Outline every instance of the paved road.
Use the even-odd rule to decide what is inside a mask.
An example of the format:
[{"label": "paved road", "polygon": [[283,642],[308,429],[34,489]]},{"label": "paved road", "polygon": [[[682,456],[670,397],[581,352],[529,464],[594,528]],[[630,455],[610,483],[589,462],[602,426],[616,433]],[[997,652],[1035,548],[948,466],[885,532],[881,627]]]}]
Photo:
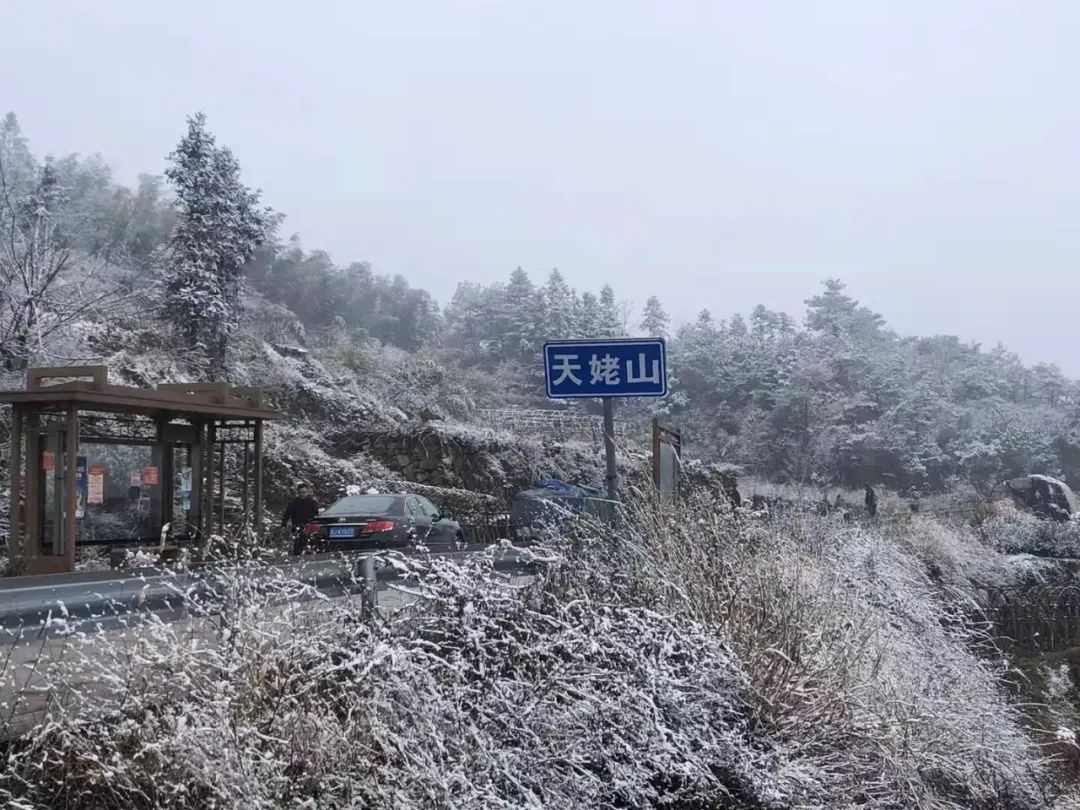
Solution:
[{"label": "paved road", "polygon": [[[158,619],[166,622],[173,637],[190,638],[206,646],[221,642],[219,620],[214,613],[215,582],[212,570],[185,574],[164,574],[154,569],[124,574],[78,574],[61,577],[27,577],[0,583],[0,622],[3,638],[0,642],[0,737],[19,734],[41,722],[49,711],[77,711],[89,699],[99,708],[112,704],[117,686],[102,677],[102,670],[116,672],[107,665],[135,646]],[[314,599],[314,587],[298,598],[306,599],[313,615],[341,604],[340,600],[366,600],[363,581],[351,575],[366,555],[355,557],[314,558],[270,569],[265,566],[251,566],[253,579],[273,576],[277,570],[292,581],[316,584],[319,593],[332,596],[332,600]],[[382,567],[375,591],[378,609],[387,615],[403,609],[419,598],[398,588],[392,577],[393,568]],[[522,555],[501,553],[497,566],[509,570],[513,581],[529,581]],[[462,557],[469,552],[447,553],[433,557]]]},{"label": "paved road", "polygon": [[[181,616],[189,614],[194,606],[205,604],[210,611],[223,589],[222,582],[247,571],[252,582],[279,577],[304,583],[332,595],[357,591],[363,587],[364,576],[363,561],[370,556],[383,561],[405,558],[420,559],[465,559],[486,550],[482,548],[459,550],[448,548],[432,549],[428,554],[392,552],[315,555],[267,564],[207,565],[184,572],[148,568],[122,572],[106,571],[0,579],[0,645],[33,641],[45,635],[66,631],[73,622],[89,622],[91,627],[118,628],[128,621],[133,611],[155,611],[164,618],[177,610]],[[527,551],[512,548],[492,547],[496,567],[518,569],[529,556]],[[384,579],[394,574],[393,566],[388,565],[379,569],[377,577]]]}]

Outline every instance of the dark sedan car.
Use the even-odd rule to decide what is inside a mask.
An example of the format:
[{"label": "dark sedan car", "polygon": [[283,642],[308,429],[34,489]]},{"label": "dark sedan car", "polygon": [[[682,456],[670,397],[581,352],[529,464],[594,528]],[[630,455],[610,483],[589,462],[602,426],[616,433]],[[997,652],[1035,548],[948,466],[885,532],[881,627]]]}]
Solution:
[{"label": "dark sedan car", "polygon": [[464,534],[459,523],[441,514],[438,508],[424,497],[408,493],[349,495],[326,509],[304,529],[307,548],[313,551],[362,550],[374,549],[403,548],[422,545],[434,550],[454,548],[464,543]]}]

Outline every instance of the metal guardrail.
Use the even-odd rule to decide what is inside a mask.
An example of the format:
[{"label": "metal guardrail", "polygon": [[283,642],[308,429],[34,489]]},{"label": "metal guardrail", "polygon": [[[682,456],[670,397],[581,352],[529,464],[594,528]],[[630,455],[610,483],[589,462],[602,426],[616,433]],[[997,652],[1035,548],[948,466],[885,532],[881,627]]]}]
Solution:
[{"label": "metal guardrail", "polygon": [[[375,567],[375,561],[390,555],[389,551],[315,555],[286,561],[231,564],[206,564],[182,573],[153,567],[126,572],[97,572],[19,577],[0,580],[0,644],[18,643],[68,631],[86,622],[95,629],[123,626],[143,615],[154,614],[165,622],[195,615],[214,615],[220,608],[224,579],[249,570],[253,586],[282,576],[312,589],[304,598],[314,598],[317,594],[335,596],[372,592],[381,585],[400,576],[394,566]],[[535,568],[535,559],[526,550],[492,548],[496,570],[525,573]],[[488,550],[482,547],[471,551],[449,551],[426,554],[395,552],[391,554],[428,559],[465,559]]]}]

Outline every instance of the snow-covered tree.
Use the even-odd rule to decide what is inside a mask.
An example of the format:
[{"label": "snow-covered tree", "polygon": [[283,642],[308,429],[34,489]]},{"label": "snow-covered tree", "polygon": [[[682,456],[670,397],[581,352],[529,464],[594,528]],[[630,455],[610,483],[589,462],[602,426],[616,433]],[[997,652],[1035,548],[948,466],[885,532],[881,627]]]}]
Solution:
[{"label": "snow-covered tree", "polygon": [[207,130],[205,116],[200,112],[188,119],[188,131],[170,157],[171,164],[165,173],[176,189],[178,220],[171,238],[166,280],[165,315],[184,342],[185,347],[205,361],[207,372],[215,379],[223,375],[229,338],[238,323],[243,267],[272,233],[275,221],[270,211],[260,206],[260,194],[241,183],[239,164],[229,149],[217,146],[214,136]]},{"label": "snow-covered tree", "polygon": [[600,337],[621,337],[627,333],[625,319],[622,314],[613,288],[609,285],[604,285],[601,290],[599,300],[601,314]]},{"label": "snow-covered tree", "polygon": [[602,336],[603,326],[603,311],[596,295],[589,291],[585,291],[579,300],[576,309],[576,331],[578,336],[589,338]]},{"label": "snow-covered tree", "polygon": [[563,276],[558,269],[553,269],[548,278],[542,290],[544,299],[545,317],[543,335],[545,339],[561,339],[569,337],[573,334],[575,312],[575,294],[568,286]]},{"label": "snow-covered tree", "polygon": [[522,268],[518,267],[513,272],[505,289],[495,322],[496,327],[501,333],[502,359],[526,362],[538,356],[543,318],[544,302],[528,275]]},{"label": "snow-covered tree", "polygon": [[643,308],[640,325],[643,335],[653,337],[667,337],[670,329],[670,318],[664,309],[658,296],[652,295],[647,300]]},{"label": "snow-covered tree", "polygon": [[99,192],[102,184],[108,185],[108,173],[82,171],[74,158],[39,165],[32,157],[14,114],[9,113],[0,124],[0,362],[9,370],[23,370],[36,355],[56,365],[46,345],[50,337],[91,312],[117,300],[118,289],[100,277],[107,263],[111,236],[104,224],[106,218]]}]

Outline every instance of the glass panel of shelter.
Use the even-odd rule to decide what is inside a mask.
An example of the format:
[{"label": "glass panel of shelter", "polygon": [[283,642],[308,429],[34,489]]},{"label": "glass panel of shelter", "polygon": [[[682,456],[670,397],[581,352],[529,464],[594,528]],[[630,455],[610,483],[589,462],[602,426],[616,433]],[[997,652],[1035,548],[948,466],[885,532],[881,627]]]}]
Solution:
[{"label": "glass panel of shelter", "polygon": [[[198,535],[199,483],[193,467],[197,466],[196,430],[188,425],[167,425],[160,444],[152,439],[125,437],[80,436],[77,456],[72,471],[78,482],[76,508],[77,546],[159,542],[163,525],[171,523],[173,536],[185,539]],[[67,473],[66,432],[62,421],[45,419],[36,433],[35,481],[28,482],[27,493],[38,497],[38,530],[41,552],[52,555],[64,554],[65,511],[63,482]]]}]

